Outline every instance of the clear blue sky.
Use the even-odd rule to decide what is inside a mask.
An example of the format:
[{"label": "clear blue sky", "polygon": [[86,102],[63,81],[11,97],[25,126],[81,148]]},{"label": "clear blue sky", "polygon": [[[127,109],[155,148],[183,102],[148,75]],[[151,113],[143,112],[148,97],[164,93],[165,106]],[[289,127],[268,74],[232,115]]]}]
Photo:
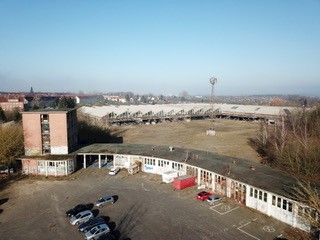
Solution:
[{"label": "clear blue sky", "polygon": [[0,0],[0,91],[29,91],[32,85],[34,91],[64,91],[92,93],[97,92],[130,91],[141,94],[145,93],[162,94],[178,94],[184,90],[193,95],[210,95],[211,89],[209,78],[213,76],[219,78],[215,89],[216,95],[283,94],[320,95],[320,0],[283,0],[253,1],[191,0],[159,0],[155,1],[121,0],[73,0],[34,1],[30,0]]}]

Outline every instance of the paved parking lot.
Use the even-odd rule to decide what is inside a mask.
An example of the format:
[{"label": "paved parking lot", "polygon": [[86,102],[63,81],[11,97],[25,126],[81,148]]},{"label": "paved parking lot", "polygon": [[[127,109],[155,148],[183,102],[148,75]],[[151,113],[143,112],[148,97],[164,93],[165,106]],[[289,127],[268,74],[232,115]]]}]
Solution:
[{"label": "paved parking lot", "polygon": [[108,169],[99,169],[89,168],[80,171],[63,180],[29,178],[15,182],[0,192],[1,207],[0,218],[0,233],[1,239],[83,239],[84,235],[78,232],[76,226],[71,226],[65,215],[66,210],[80,203],[93,203],[101,196],[107,194],[117,195],[118,199],[115,204],[93,210],[100,216],[105,216],[112,228],[121,232],[121,239],[176,239],[200,239],[204,240],[215,239],[272,239],[282,233],[289,226],[228,200],[217,205],[212,206],[206,203],[196,200],[195,195],[199,190],[191,188],[180,191],[174,191],[171,184],[162,184],[160,176],[151,174],[139,173],[133,176],[129,176],[126,171],[121,171],[117,176],[108,176]]}]

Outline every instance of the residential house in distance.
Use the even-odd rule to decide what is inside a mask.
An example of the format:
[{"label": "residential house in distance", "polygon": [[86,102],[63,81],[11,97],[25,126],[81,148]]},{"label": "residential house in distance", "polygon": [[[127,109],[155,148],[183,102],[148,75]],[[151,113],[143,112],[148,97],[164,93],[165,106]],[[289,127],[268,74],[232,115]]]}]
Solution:
[{"label": "residential house in distance", "polygon": [[21,159],[23,172],[27,174],[54,175],[54,176],[71,174],[75,168],[75,163],[73,155],[69,155],[76,148],[78,141],[78,133],[76,109],[57,110],[49,109],[51,110],[44,109],[46,110],[37,110],[25,112],[22,112],[22,117],[24,137],[24,144],[25,156]]},{"label": "residential house in distance", "polygon": [[103,98],[106,100],[116,102],[122,103],[126,103],[127,102],[125,97],[119,96],[115,96],[103,95]]}]

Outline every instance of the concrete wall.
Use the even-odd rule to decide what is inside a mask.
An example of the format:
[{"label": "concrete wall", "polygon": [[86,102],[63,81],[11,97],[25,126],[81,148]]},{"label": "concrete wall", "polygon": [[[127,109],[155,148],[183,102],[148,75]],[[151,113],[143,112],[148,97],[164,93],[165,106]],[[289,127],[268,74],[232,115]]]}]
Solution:
[{"label": "concrete wall", "polygon": [[50,132],[51,152],[51,154],[68,154],[68,143],[67,124],[67,120],[66,113],[51,113],[49,116]]},{"label": "concrete wall", "polygon": [[42,146],[41,129],[40,118],[40,114],[36,113],[34,114],[23,114],[22,117],[23,124],[24,138],[24,145],[25,155],[41,155],[42,153]]}]

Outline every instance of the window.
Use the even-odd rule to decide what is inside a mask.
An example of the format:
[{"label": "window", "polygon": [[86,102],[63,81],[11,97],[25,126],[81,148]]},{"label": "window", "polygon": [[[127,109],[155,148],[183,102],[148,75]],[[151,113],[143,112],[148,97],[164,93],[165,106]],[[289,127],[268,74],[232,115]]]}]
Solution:
[{"label": "window", "polygon": [[267,194],[268,193],[264,192],[264,202],[267,202]]},{"label": "window", "polygon": [[277,200],[277,207],[281,208],[281,198],[278,197]]},{"label": "window", "polygon": [[276,204],[276,196],[273,195],[272,198],[272,205],[275,206]]},{"label": "window", "polygon": [[282,209],[283,208],[285,211],[287,208],[287,200],[283,199]]},{"label": "window", "polygon": [[253,194],[253,188],[250,188],[250,195],[252,198]]},{"label": "window", "polygon": [[48,162],[48,166],[52,166],[50,167],[55,166],[54,162],[50,162],[52,161]]},{"label": "window", "polygon": [[254,198],[257,198],[258,190],[256,188],[254,191]]},{"label": "window", "polygon": [[291,212],[292,212],[292,203],[290,202],[288,202],[288,211]]},{"label": "window", "polygon": [[262,200],[262,191],[259,190],[259,200]]}]

